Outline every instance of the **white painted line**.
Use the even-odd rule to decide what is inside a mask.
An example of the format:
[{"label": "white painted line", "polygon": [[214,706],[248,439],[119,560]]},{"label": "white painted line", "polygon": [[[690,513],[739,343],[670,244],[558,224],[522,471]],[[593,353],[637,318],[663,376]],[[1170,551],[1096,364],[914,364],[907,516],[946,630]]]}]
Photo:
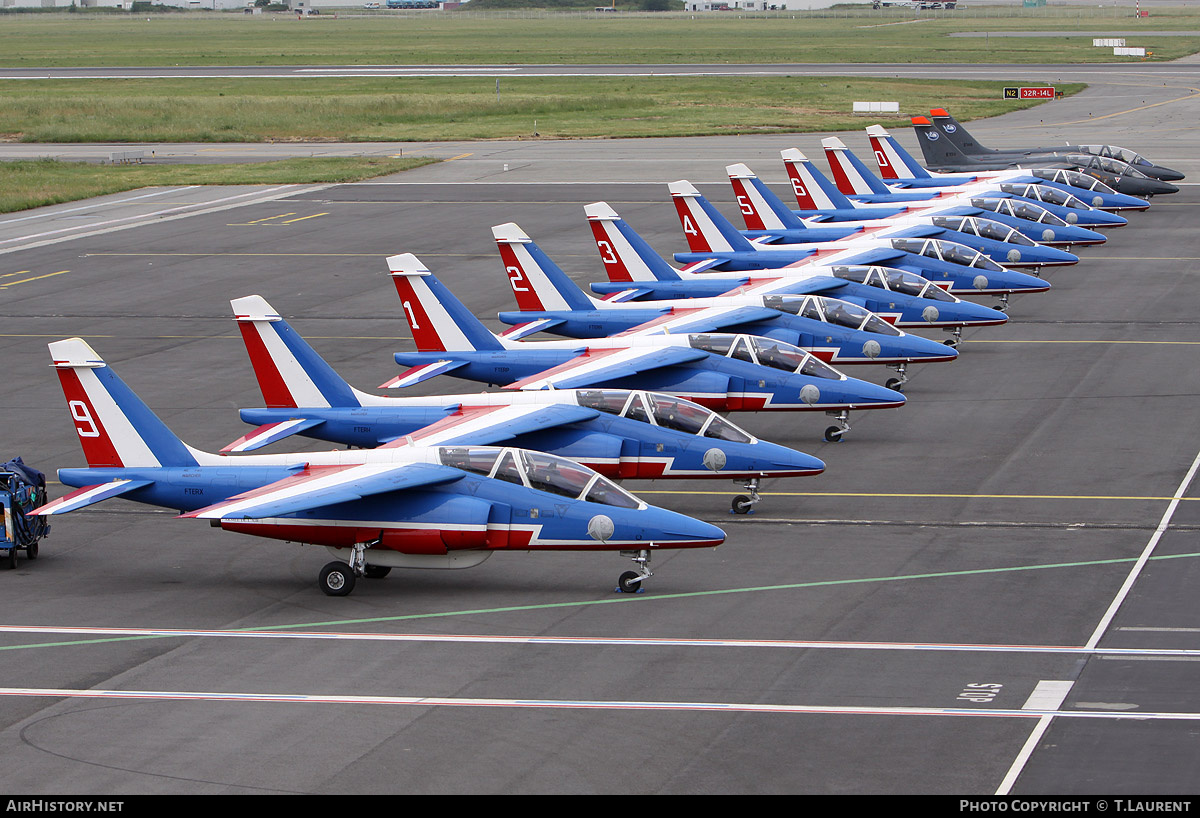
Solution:
[{"label": "white painted line", "polygon": [[0,625],[0,633],[53,634],[100,638],[117,636],[177,638],[222,638],[292,640],[371,641],[458,644],[495,644],[593,646],[798,649],[939,652],[952,652],[1092,655],[1152,659],[1200,659],[1200,649],[1089,648],[1077,646],[878,642],[851,642],[800,640],[704,639],[663,638],[540,636],[471,634],[459,635],[411,633],[376,633],[323,631],[112,628],[53,626]]},{"label": "white painted line", "polygon": [[1200,452],[1198,452],[1185,476],[1179,485],[1153,534],[1126,579],[1118,593],[1101,619],[1086,646],[1094,647],[1102,637],[1167,528],[1184,495],[1187,491],[1200,465]]},{"label": "white painted line", "polygon": [[[1166,529],[1182,498],[1188,489],[1200,465],[1199,451],[1172,498],[1157,527],[1125,581],[1084,647],[1091,649],[1095,647],[1104,634]],[[1006,795],[1020,774],[1036,746],[1055,715],[1060,717],[1072,714],[1058,712],[1048,714],[1041,718],[1007,773],[995,795]]]},{"label": "white painted line", "polygon": [[28,242],[17,246],[0,248],[0,253],[14,252],[140,226],[145,223],[166,221],[217,212],[256,203],[274,200],[288,195],[312,193],[327,188],[331,185],[284,185],[262,190],[256,190],[209,201],[177,206],[145,214],[123,217],[1,240],[0,245],[12,242]]},{"label": "white painted line", "polygon": [[1041,680],[1038,684],[1021,709],[1027,710],[1058,711],[1073,685],[1073,681],[1061,681]]},{"label": "white painted line", "polygon": [[378,696],[325,694],[123,690],[107,689],[5,688],[0,688],[0,696],[25,697],[267,703],[361,704],[436,707],[479,707],[663,711],[792,714],[881,715],[935,717],[1012,718],[1043,718],[1053,715],[1075,718],[1200,721],[1200,713],[1076,711],[1052,714],[1035,711],[922,707],[884,707],[763,704],[728,702],[510,699],[415,696]]},{"label": "white painted line", "polygon": [[121,199],[103,202],[97,202],[91,199],[91,203],[79,207],[67,208],[9,219],[0,220],[0,228],[10,224],[33,219],[46,219],[58,217],[64,214],[87,210],[116,206],[139,200],[180,192],[197,188],[200,185],[189,185],[182,187],[170,188]]}]

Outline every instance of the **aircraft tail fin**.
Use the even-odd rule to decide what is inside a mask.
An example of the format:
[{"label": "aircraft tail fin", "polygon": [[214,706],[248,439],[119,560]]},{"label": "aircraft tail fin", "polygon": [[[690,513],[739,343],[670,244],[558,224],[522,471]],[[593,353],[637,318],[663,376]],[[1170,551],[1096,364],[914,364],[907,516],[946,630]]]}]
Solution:
[{"label": "aircraft tail fin", "polygon": [[48,347],[89,467],[130,467],[195,466],[200,453],[183,443],[113,371],[83,339],[72,338],[49,343]]},{"label": "aircraft tail fin", "polygon": [[950,140],[965,155],[971,157],[985,157],[998,152],[996,149],[988,148],[982,145],[967,131],[968,130],[943,108],[939,108],[930,110],[930,117],[934,125],[941,133],[943,138]]},{"label": "aircraft tail fin", "polygon": [[266,406],[274,408],[326,407],[354,407],[362,405],[359,396],[299,334],[258,294],[231,300],[230,304],[240,331]]},{"label": "aircraft tail fin", "polygon": [[401,300],[404,312],[419,351],[428,352],[462,351],[504,349],[503,343],[412,254],[400,254],[388,258],[389,269]]},{"label": "aircraft tail fin", "polygon": [[827,177],[823,175],[801,151],[793,148],[780,151],[782,156],[796,200],[801,210],[853,209],[856,205],[844,195]]},{"label": "aircraft tail fin", "polygon": [[886,194],[891,192],[889,188],[869,170],[865,164],[837,137],[831,137],[821,140],[838,190],[848,195]]},{"label": "aircraft tail fin", "polygon": [[752,230],[800,230],[807,229],[807,225],[797,216],[744,164],[736,164],[725,167],[747,229]]},{"label": "aircraft tail fin", "polygon": [[521,311],[591,310],[594,306],[589,296],[573,282],[561,268],[556,264],[513,222],[492,227],[511,288]]},{"label": "aircraft tail fin", "polygon": [[598,202],[585,206],[585,214],[594,236],[608,279],[613,282],[662,281],[679,280],[683,277],[677,269],[667,262],[606,203]]},{"label": "aircraft tail fin", "polygon": [[884,179],[899,180],[922,178],[931,178],[931,174],[912,157],[886,129],[878,125],[873,125],[866,128],[880,173]]},{"label": "aircraft tail fin", "polygon": [[753,245],[689,182],[681,180],[668,184],[690,251],[695,253],[754,251]]},{"label": "aircraft tail fin", "polygon": [[941,131],[935,127],[927,117],[915,115],[912,119],[912,124],[922,150],[925,165],[929,168],[937,169],[942,167],[971,162],[971,158],[966,156],[950,139],[944,138]]}]

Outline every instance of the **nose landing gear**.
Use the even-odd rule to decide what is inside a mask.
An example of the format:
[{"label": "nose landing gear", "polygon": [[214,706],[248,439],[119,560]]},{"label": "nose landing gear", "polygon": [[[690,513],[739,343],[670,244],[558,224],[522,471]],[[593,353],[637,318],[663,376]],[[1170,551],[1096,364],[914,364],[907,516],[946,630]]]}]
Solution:
[{"label": "nose landing gear", "polygon": [[908,379],[906,374],[907,368],[907,362],[903,362],[893,365],[888,366],[897,370],[899,378],[889,378],[885,383],[886,388],[901,392]]},{"label": "nose landing gear", "polygon": [[732,501],[731,513],[742,514],[747,514],[751,512],[754,505],[758,503],[761,499],[758,492],[759,478],[749,478],[743,483],[743,487],[749,492],[749,495],[739,495],[734,497]]},{"label": "nose landing gear", "polygon": [[637,570],[622,573],[618,579],[617,592],[633,594],[640,592],[642,580],[650,578],[652,574],[648,567],[652,555],[647,548],[635,551],[620,551],[621,555],[632,558],[637,565]]},{"label": "nose landing gear", "polygon": [[825,413],[828,415],[835,418],[837,425],[833,426],[827,427],[824,433],[824,439],[828,442],[840,442],[844,434],[849,431],[851,427],[848,422],[849,410],[843,410],[839,412],[831,411]]}]

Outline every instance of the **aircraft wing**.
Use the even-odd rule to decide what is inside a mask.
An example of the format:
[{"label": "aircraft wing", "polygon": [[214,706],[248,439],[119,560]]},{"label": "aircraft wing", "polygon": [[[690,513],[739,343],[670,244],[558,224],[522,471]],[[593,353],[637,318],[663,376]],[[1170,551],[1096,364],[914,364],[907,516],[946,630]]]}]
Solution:
[{"label": "aircraft wing", "polygon": [[380,448],[395,448],[407,445],[431,446],[452,445],[497,445],[519,435],[591,419],[600,415],[598,410],[570,404],[554,405],[525,405],[464,407],[457,412],[422,429],[386,443]]},{"label": "aircraft wing", "polygon": [[454,370],[466,365],[465,361],[442,360],[409,368],[408,370],[382,384],[378,388],[401,388],[413,385],[428,379]]},{"label": "aircraft wing", "polygon": [[180,516],[187,518],[214,519],[254,519],[280,516],[394,491],[453,482],[462,478],[465,473],[451,467],[433,464],[412,462],[309,467],[298,473],[265,486],[242,493],[216,504]]},{"label": "aircraft wing", "polygon": [[658,368],[702,360],[710,353],[682,346],[641,347],[589,350],[573,360],[508,385],[507,389],[581,388],[606,382],[614,379],[634,376],[640,373]]},{"label": "aircraft wing", "polygon": [[563,319],[543,318],[515,325],[501,333],[501,337],[508,340],[520,340],[538,332],[544,331],[565,323]]},{"label": "aircraft wing", "polygon": [[677,310],[672,314],[633,328],[620,334],[621,336],[669,333],[673,334],[722,332],[749,322],[777,320],[781,315],[779,311],[760,306],[744,306],[740,307],[714,307],[697,309]]},{"label": "aircraft wing", "polygon": [[152,480],[134,480],[124,479],[80,488],[58,499],[41,506],[27,513],[31,516],[50,516],[65,513],[89,506],[93,504],[153,484]]},{"label": "aircraft wing", "polygon": [[252,451],[287,437],[318,426],[326,421],[320,419],[296,418],[280,422],[265,424],[258,427],[228,444],[220,450],[220,454],[228,454]]},{"label": "aircraft wing", "polygon": [[[890,247],[879,246],[857,252],[845,254],[837,260],[837,264],[870,265],[885,265],[889,261],[894,261],[907,255],[903,252]],[[798,267],[804,266],[804,261],[793,266]],[[853,251],[853,246],[846,249]]]},{"label": "aircraft wing", "polygon": [[723,259],[712,258],[692,262],[679,269],[680,273],[686,275],[700,273],[706,271],[723,263]]},{"label": "aircraft wing", "polygon": [[774,279],[762,280],[744,285],[736,290],[729,293],[729,295],[790,294],[801,295],[834,293],[846,287],[848,282],[842,279],[831,276],[818,275],[806,278],[789,279]]}]

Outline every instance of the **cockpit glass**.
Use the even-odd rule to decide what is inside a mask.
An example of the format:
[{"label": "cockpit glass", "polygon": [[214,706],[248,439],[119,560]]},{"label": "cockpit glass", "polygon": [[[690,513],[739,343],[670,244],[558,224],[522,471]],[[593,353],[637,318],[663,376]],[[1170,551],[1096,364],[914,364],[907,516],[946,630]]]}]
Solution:
[{"label": "cockpit glass", "polygon": [[796,373],[810,355],[799,348],[786,343],[761,337],[753,337],[749,339],[753,345],[760,364],[792,373]]},{"label": "cockpit glass", "polygon": [[868,311],[856,305],[847,302],[831,299],[821,299],[827,321],[837,325],[853,329],[860,329],[870,315]]},{"label": "cockpit glass", "polygon": [[887,288],[893,291],[915,296],[920,296],[928,284],[926,279],[909,272],[892,268],[886,268]]},{"label": "cockpit glass", "polygon": [[486,475],[490,473],[501,450],[497,449],[475,448],[443,447],[439,452],[441,463],[444,465],[470,472]]},{"label": "cockpit glass", "polygon": [[973,225],[971,221],[963,217],[935,216],[931,220],[934,225],[941,228],[958,232],[974,233]]},{"label": "cockpit glass", "polygon": [[799,368],[799,373],[811,377],[822,378],[832,380],[841,380],[843,376],[834,369],[812,355],[808,355],[805,359],[803,365]]},{"label": "cockpit glass", "polygon": [[694,348],[723,356],[727,355],[736,339],[735,335],[715,335],[698,334],[690,336],[689,343]]},{"label": "cockpit glass", "polygon": [[511,450],[503,452],[494,470],[490,476],[496,479],[523,486],[523,482],[520,469],[516,462],[513,452]]},{"label": "cockpit glass", "polygon": [[659,394],[648,394],[647,396],[655,422],[660,426],[689,434],[698,434],[713,415],[711,411],[691,402]]},{"label": "cockpit glass", "polygon": [[587,390],[578,392],[577,400],[580,406],[616,415],[620,415],[631,393],[623,390]]},{"label": "cockpit glass", "polygon": [[595,472],[566,459],[527,450],[518,450],[531,488],[578,500],[594,476]]},{"label": "cockpit glass", "polygon": [[640,508],[643,504],[632,495],[602,476],[598,476],[584,498],[586,502],[596,503],[609,506],[624,508]]},{"label": "cockpit glass", "polygon": [[949,302],[953,303],[959,300],[931,282],[924,286],[924,288],[920,295],[923,299],[945,302]]},{"label": "cockpit glass", "polygon": [[804,297],[791,295],[767,295],[763,297],[763,305],[767,308],[794,315],[797,314],[804,304]]},{"label": "cockpit glass", "polygon": [[870,283],[874,285],[874,282],[869,282],[868,277],[871,271],[870,267],[856,267],[841,266],[832,268],[833,275],[840,279],[860,283]]},{"label": "cockpit glass", "polygon": [[718,415],[714,414],[710,423],[704,431],[704,437],[739,443],[752,443],[754,438],[733,424]]}]

